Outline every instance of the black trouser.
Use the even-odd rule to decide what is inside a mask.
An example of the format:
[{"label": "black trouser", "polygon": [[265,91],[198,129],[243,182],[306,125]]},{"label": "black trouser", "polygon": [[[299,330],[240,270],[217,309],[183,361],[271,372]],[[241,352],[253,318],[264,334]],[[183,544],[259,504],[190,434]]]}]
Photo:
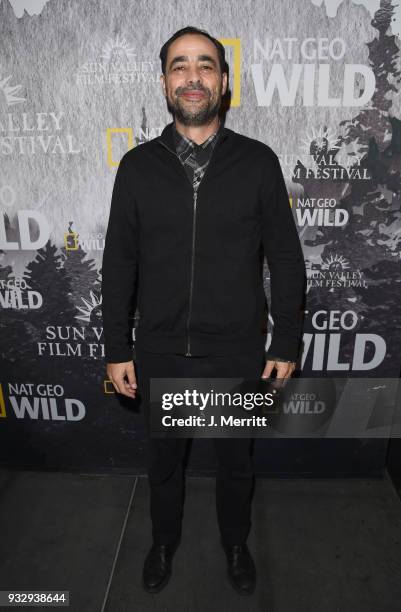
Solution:
[{"label": "black trouser", "polygon": [[[251,523],[251,499],[254,481],[254,471],[250,452],[251,438],[213,438],[217,458],[216,493],[216,503],[218,524],[223,542],[229,545],[244,543],[248,535]],[[155,543],[166,544],[174,542],[180,536],[183,504],[183,460],[188,438],[153,438],[149,434],[148,479],[150,487],[150,507],[153,539]],[[227,377],[257,379],[261,376],[265,363],[265,352],[259,349],[245,354],[221,357],[209,356],[195,357],[173,354],[160,354],[144,352],[137,349],[135,362],[138,387],[141,396],[147,431],[149,433],[149,381],[150,377],[203,378],[211,377],[222,378]]]}]

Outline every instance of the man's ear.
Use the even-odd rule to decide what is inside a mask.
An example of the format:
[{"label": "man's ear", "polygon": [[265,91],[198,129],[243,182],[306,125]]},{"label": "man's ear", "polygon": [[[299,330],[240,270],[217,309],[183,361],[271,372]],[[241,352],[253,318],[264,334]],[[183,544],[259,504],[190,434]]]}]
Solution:
[{"label": "man's ear", "polygon": [[225,72],[223,72],[222,75],[222,95],[224,96],[227,90],[228,82],[228,74]]},{"label": "man's ear", "polygon": [[160,77],[160,81],[162,88],[163,93],[166,98],[166,92],[165,79],[164,74],[161,74]]}]

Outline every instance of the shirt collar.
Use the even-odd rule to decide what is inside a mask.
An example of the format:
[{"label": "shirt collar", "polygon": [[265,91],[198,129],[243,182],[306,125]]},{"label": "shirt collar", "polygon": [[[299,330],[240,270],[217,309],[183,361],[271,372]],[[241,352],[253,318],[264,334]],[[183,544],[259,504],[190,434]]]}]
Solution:
[{"label": "shirt collar", "polygon": [[214,146],[221,132],[221,122],[219,125],[218,129],[206,139],[203,143],[199,144],[199,145],[179,132],[173,122],[173,134],[177,152],[180,154],[187,150],[191,151],[200,148],[205,149],[210,145]]}]

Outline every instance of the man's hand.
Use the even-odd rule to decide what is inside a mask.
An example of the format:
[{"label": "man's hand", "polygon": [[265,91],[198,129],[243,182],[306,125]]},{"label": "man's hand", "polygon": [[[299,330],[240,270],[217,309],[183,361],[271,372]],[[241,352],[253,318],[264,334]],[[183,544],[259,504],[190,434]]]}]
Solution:
[{"label": "man's hand", "polygon": [[[131,398],[136,398],[137,383],[134,364],[132,360],[131,361],[120,363],[107,363],[107,374],[109,379],[117,392]],[[125,379],[127,376],[128,382]]]},{"label": "man's hand", "polygon": [[294,371],[296,366],[296,362],[285,362],[273,360],[267,360],[264,370],[262,374],[262,378],[269,378],[273,369],[276,368],[276,376],[277,382],[273,380],[272,384],[275,386],[282,386],[286,383],[280,381],[283,379],[289,379]]}]

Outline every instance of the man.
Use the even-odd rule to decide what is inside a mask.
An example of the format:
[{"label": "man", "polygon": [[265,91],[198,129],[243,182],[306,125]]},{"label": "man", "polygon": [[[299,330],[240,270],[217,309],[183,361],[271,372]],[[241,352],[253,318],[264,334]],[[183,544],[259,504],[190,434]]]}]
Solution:
[{"label": "man", "polygon": [[[305,278],[304,260],[278,158],[268,146],[224,127],[218,114],[229,81],[223,46],[206,32],[189,26],[175,33],[162,47],[160,57],[162,65],[161,86],[174,121],[163,129],[162,135],[127,152],[121,160],[115,179],[103,261],[103,314],[107,373],[117,392],[134,399],[139,389],[149,429],[149,382],[151,377],[220,377],[269,378],[274,368],[280,380],[292,376],[299,353],[302,324],[301,312]],[[246,542],[250,527],[251,497],[254,475],[250,455],[250,438],[215,438],[218,465],[216,484],[217,516],[231,584],[242,595],[254,592],[256,577],[255,566]],[[143,568],[143,587],[152,594],[161,590],[170,578],[173,555],[180,540],[183,487],[182,462],[186,440],[149,438],[149,479],[153,542]],[[271,299],[274,328],[267,358],[265,354],[267,312],[262,275],[264,254],[271,273]],[[135,289],[139,312],[134,365],[129,321]]]}]

